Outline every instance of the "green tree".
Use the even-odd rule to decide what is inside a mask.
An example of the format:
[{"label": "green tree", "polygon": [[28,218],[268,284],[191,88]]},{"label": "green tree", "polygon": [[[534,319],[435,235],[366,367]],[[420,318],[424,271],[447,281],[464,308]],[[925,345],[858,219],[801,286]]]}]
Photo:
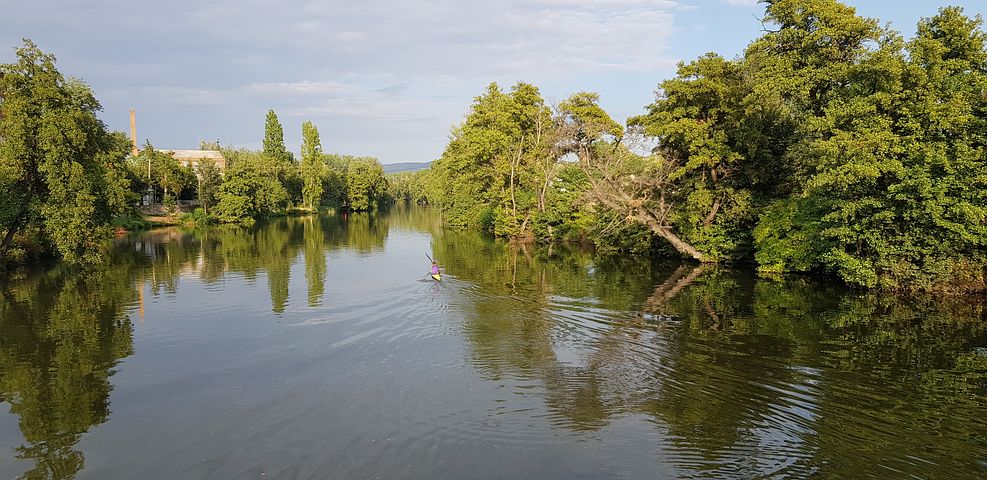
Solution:
[{"label": "green tree", "polygon": [[223,181],[218,190],[215,213],[220,220],[228,222],[241,221],[250,218],[258,218],[281,212],[287,208],[289,201],[288,193],[278,180],[275,171],[276,167],[270,164],[262,153],[240,150],[231,152],[227,157],[232,160],[226,170]]},{"label": "green tree", "polygon": [[552,169],[535,167],[540,160],[554,166],[555,159],[552,155],[552,124],[551,111],[546,105],[537,88],[530,84],[519,83],[506,93],[495,83],[489,85],[483,95],[476,97],[465,122],[454,130],[452,139],[440,159],[433,164],[433,180],[441,189],[441,203],[452,225],[477,226],[503,236],[526,237],[531,235],[531,221],[537,211],[544,209],[544,194],[551,182]]},{"label": "green tree", "polygon": [[280,166],[294,161],[293,154],[286,149],[284,141],[284,135],[283,128],[275,112],[272,108],[267,113],[265,121],[265,137],[263,141],[263,147],[262,154]]},{"label": "green tree", "polygon": [[347,182],[346,177],[350,161],[353,157],[344,155],[334,154],[326,154],[324,160],[326,167],[326,172],[324,180],[324,199],[326,204],[338,209],[345,209],[347,206]]},{"label": "green tree", "polygon": [[26,40],[16,53],[17,62],[0,65],[0,236],[0,260],[5,260],[18,232],[28,232],[37,240],[57,252],[68,261],[97,259],[100,241],[109,233],[109,221],[123,209],[127,197],[127,182],[122,170],[126,150],[122,149],[118,138],[108,133],[105,126],[96,116],[101,107],[89,88],[79,80],[67,79],[55,68],[55,56],[43,52],[31,41]]},{"label": "green tree", "polygon": [[325,161],[317,128],[310,121],[302,124],[302,137],[301,164],[300,168],[303,181],[303,198],[304,206],[315,211],[321,205],[325,168]]},{"label": "green tree", "polygon": [[217,201],[218,192],[223,180],[222,173],[217,165],[212,161],[201,160],[198,164],[197,172],[197,193],[199,202],[207,215]]},{"label": "green tree", "polygon": [[170,153],[156,150],[148,140],[138,156],[141,164],[149,165],[150,174],[149,183],[156,191],[160,188],[162,199],[166,204],[175,200],[182,190],[195,184],[195,172],[189,167],[181,165]]},{"label": "green tree", "polygon": [[354,211],[367,211],[377,208],[385,197],[387,190],[387,180],[380,164],[376,159],[368,158],[355,158],[349,161],[346,178],[349,210]]},{"label": "green tree", "polygon": [[267,161],[272,164],[278,181],[282,184],[289,197],[290,202],[296,204],[301,203],[302,189],[302,179],[298,171],[298,167],[293,154],[285,148],[283,128],[274,110],[269,110],[266,116],[265,125],[265,135],[262,152]]},{"label": "green tree", "polygon": [[754,219],[749,188],[751,177],[741,174],[748,140],[742,125],[746,114],[743,109],[743,95],[746,91],[742,63],[729,61],[715,54],[707,54],[688,64],[680,64],[677,77],[661,83],[659,99],[648,107],[648,114],[631,122],[644,127],[644,133],[656,139],[658,152],[669,165],[668,179],[673,185],[674,195],[667,200],[674,203],[666,221],[674,227],[677,235],[702,253],[704,261],[715,262],[725,258],[735,258]]},{"label": "green tree", "polygon": [[[814,106],[809,137],[798,150],[803,158],[804,187],[795,198],[771,205],[758,230],[758,261],[766,268],[781,270],[802,270],[817,265],[832,271],[850,283],[888,288],[945,288],[958,290],[984,288],[983,249],[987,233],[987,201],[981,193],[987,186],[987,168],[983,161],[985,121],[983,93],[987,84],[985,38],[980,19],[966,18],[959,8],[946,8],[936,16],[920,22],[916,38],[906,44],[897,35],[887,31],[874,49],[867,50],[860,46],[845,58],[823,99]],[[839,25],[854,24],[840,19]]]}]

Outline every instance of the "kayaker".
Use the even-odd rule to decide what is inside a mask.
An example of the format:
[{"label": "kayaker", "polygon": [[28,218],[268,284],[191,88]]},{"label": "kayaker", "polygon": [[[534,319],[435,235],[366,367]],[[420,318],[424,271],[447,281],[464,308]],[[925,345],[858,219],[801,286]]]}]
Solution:
[{"label": "kayaker", "polygon": [[438,266],[437,262],[433,261],[432,263],[431,270],[431,275],[438,275],[440,272],[439,266]]}]

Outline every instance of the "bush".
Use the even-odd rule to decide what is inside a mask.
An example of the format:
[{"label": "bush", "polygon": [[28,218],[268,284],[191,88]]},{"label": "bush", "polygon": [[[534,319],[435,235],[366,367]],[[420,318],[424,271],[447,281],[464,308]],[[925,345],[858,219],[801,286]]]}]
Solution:
[{"label": "bush", "polygon": [[196,228],[206,226],[214,222],[213,217],[207,214],[203,208],[196,208],[193,212],[183,213],[178,218],[178,222],[181,226],[189,228]]}]

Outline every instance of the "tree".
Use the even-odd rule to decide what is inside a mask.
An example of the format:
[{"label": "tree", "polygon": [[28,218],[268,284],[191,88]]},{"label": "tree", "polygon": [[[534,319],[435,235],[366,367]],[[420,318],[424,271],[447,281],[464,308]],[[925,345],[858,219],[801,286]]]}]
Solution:
[{"label": "tree", "polygon": [[149,176],[147,180],[152,188],[161,190],[162,202],[169,203],[174,201],[183,189],[195,184],[195,172],[189,167],[181,165],[170,153],[158,151],[147,141],[144,148],[139,152],[140,165],[146,165],[149,170]]},{"label": "tree", "polygon": [[0,260],[4,259],[19,232],[29,231],[41,242],[48,245],[68,261],[92,260],[98,257],[99,242],[109,231],[109,222],[124,206],[119,203],[127,197],[126,177],[121,173],[126,152],[95,115],[101,108],[88,86],[78,80],[65,78],[56,68],[54,56],[43,52],[29,39],[16,51],[17,62],[0,65],[0,236]]},{"label": "tree", "polygon": [[315,210],[321,205],[325,164],[324,158],[317,128],[310,121],[302,124],[302,149],[301,154],[302,160],[300,168],[303,182],[303,201],[305,206],[310,209]]},{"label": "tree", "polygon": [[[756,231],[759,264],[775,270],[802,270],[818,266],[834,272],[848,282],[871,287],[925,289],[976,289],[985,286],[983,249],[987,236],[987,202],[981,192],[987,187],[987,167],[983,162],[985,121],[984,92],[987,85],[987,54],[980,19],[966,18],[958,8],[946,8],[934,17],[920,22],[916,38],[906,44],[897,35],[887,31],[873,51],[857,47],[853,55],[846,55],[837,82],[827,88],[824,102],[814,105],[810,136],[798,148],[803,160],[803,188],[791,199],[771,205]],[[839,25],[855,24],[840,20]]]},{"label": "tree", "polygon": [[[674,227],[676,235],[702,253],[702,260],[714,262],[738,256],[738,247],[744,244],[754,218],[752,210],[750,188],[752,177],[743,174],[743,166],[749,157],[748,136],[744,128],[743,96],[747,91],[741,62],[728,61],[715,54],[707,54],[688,64],[680,64],[677,76],[660,84],[658,97],[644,116],[632,119],[631,123],[643,127],[643,133],[657,140],[655,151],[668,165],[668,180],[671,187],[662,198],[674,205],[663,222]],[[666,236],[660,229],[655,232]]]},{"label": "tree", "polygon": [[286,164],[294,161],[293,154],[286,149],[284,139],[283,128],[275,112],[272,109],[267,112],[265,123],[265,137],[263,141],[263,154],[277,164]]},{"label": "tree", "polygon": [[349,162],[347,174],[347,187],[349,211],[368,211],[377,207],[387,190],[387,180],[380,164],[376,159],[368,158],[355,158]]},{"label": "tree", "polygon": [[297,165],[293,154],[286,149],[284,141],[283,128],[277,116],[273,110],[269,110],[266,116],[265,125],[265,137],[263,141],[263,155],[274,168],[275,175],[286,191],[289,197],[289,201],[296,204],[302,201],[302,180],[299,174]]},{"label": "tree", "polygon": [[261,153],[241,150],[232,152],[228,157],[236,160],[230,162],[224,176],[223,182],[219,187],[217,196],[218,200],[215,210],[216,215],[223,221],[232,222],[269,215],[283,211],[288,206],[289,200],[288,194],[274,172],[275,167],[268,162],[268,158]]},{"label": "tree", "polygon": [[326,166],[326,172],[324,180],[323,195],[326,204],[338,209],[345,209],[348,205],[347,181],[346,177],[349,167],[349,163],[354,157],[344,155],[334,154],[326,154],[324,157],[324,162]]},{"label": "tree", "polygon": [[198,163],[197,178],[197,193],[199,202],[207,215],[210,209],[216,204],[218,192],[223,180],[221,172],[218,166],[213,161],[202,160]]},{"label": "tree", "polygon": [[508,92],[504,93],[496,83],[491,83],[483,94],[475,98],[465,122],[454,130],[452,139],[440,159],[433,164],[434,180],[443,190],[441,200],[451,224],[461,226],[477,226],[500,235],[516,237],[529,237],[532,233],[530,223],[536,212],[544,208],[542,193],[549,187],[552,168],[542,168],[538,176],[534,164],[543,159],[549,164],[553,164],[551,136],[552,121],[551,111],[545,104],[537,88],[530,84],[518,83]]}]

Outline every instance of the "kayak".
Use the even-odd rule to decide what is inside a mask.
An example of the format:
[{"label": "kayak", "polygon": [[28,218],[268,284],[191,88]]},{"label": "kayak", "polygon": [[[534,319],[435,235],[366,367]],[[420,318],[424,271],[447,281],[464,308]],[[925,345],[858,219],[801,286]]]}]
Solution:
[{"label": "kayak", "polygon": [[441,275],[439,274],[431,274],[430,277],[437,281],[441,281]]}]

